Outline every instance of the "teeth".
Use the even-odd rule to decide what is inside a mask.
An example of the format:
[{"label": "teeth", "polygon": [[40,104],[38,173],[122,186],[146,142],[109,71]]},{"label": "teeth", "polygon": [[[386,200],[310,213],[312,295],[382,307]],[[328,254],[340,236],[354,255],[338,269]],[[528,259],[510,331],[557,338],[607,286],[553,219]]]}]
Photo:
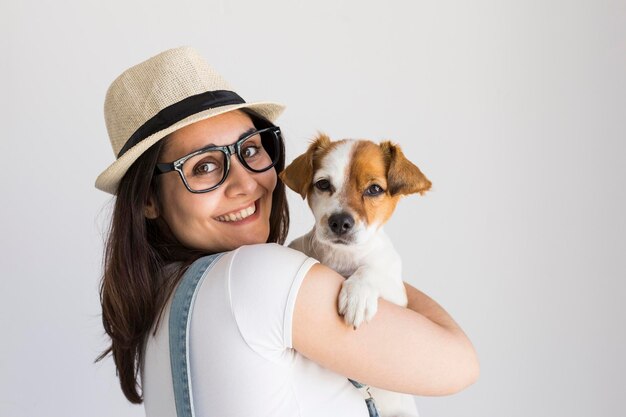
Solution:
[{"label": "teeth", "polygon": [[243,220],[256,212],[255,203],[250,206],[235,213],[231,213],[217,217],[217,220],[225,222],[238,221]]}]

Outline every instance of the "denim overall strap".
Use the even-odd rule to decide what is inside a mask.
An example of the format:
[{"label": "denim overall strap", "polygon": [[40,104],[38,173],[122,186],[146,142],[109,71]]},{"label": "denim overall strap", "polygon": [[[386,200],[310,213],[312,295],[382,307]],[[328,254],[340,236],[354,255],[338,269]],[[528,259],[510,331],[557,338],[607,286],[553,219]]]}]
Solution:
[{"label": "denim overall strap", "polygon": [[380,417],[377,409],[375,405],[374,399],[369,391],[369,386],[365,385],[353,380],[348,378],[352,385],[359,389],[365,388],[365,390],[370,397],[365,400],[369,415],[369,417]]},{"label": "denim overall strap", "polygon": [[169,315],[169,337],[170,359],[177,417],[195,417],[194,412],[190,370],[189,349],[189,344],[191,317],[191,313],[199,285],[212,265],[222,255],[221,253],[203,257],[197,260],[190,266],[181,279],[174,294]]}]

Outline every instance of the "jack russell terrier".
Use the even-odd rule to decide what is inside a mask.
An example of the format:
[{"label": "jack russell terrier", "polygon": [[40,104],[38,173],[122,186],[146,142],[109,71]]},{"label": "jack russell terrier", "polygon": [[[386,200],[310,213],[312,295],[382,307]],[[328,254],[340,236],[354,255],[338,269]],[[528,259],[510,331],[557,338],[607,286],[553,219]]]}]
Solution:
[{"label": "jack russell terrier", "polygon": [[[400,148],[388,141],[377,144],[367,140],[349,140],[331,141],[327,135],[320,134],[303,154],[298,157],[279,174],[282,182],[307,200],[315,219],[315,225],[311,231],[293,241],[289,246],[302,252],[328,266],[345,277],[338,299],[338,309],[346,323],[356,328],[364,322],[370,321],[377,311],[378,296],[401,306],[407,307],[407,297],[401,274],[401,260],[381,226],[390,218],[401,196],[416,193],[422,195],[431,188],[431,183],[419,169],[405,157]],[[412,396],[371,388],[382,415],[418,416]]]}]

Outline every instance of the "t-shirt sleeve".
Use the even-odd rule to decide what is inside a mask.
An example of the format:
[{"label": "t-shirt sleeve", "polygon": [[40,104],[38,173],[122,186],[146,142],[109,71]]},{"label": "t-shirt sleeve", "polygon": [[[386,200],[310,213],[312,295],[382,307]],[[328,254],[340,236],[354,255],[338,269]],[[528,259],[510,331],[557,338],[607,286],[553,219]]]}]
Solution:
[{"label": "t-shirt sleeve", "polygon": [[235,252],[230,265],[228,288],[232,313],[240,333],[245,341],[254,351],[271,360],[278,360],[285,349],[292,348],[292,319],[297,294],[304,277],[308,271],[317,261],[295,250],[275,244],[260,244],[241,247]]}]

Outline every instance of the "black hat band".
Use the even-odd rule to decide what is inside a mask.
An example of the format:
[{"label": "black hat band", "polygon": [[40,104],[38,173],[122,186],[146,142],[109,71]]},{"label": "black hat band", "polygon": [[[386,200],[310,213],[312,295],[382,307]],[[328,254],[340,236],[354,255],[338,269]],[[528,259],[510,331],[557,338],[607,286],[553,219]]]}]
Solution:
[{"label": "black hat band", "polygon": [[163,130],[192,115],[208,109],[236,104],[244,104],[245,100],[235,93],[227,90],[216,90],[194,95],[186,98],[163,109],[137,129],[126,142],[116,157],[120,158],[124,153],[144,139],[159,131]]}]

